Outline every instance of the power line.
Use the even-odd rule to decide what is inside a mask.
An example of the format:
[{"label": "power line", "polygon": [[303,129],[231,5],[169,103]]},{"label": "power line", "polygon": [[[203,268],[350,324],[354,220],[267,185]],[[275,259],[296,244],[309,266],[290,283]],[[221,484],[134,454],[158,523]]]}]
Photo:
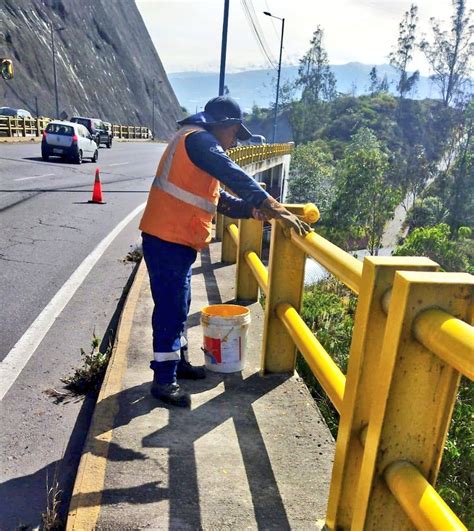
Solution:
[{"label": "power line", "polygon": [[[275,35],[278,41],[280,38],[280,36],[277,30],[275,25],[274,20],[275,19],[271,18],[271,22]],[[267,1],[268,0],[265,0],[265,4],[268,12],[271,12],[271,10]]]},{"label": "power line", "polygon": [[259,18],[256,13],[253,5],[252,0],[245,0],[250,9],[250,13],[254,22],[258,33],[261,39],[265,49],[266,53],[271,59],[272,64],[277,62],[271,52],[265,37],[264,31],[262,29],[259,23]]},{"label": "power line", "polygon": [[[272,68],[276,68],[274,63],[275,59],[271,55],[269,51],[263,36],[262,31],[260,27],[252,15],[251,10],[247,2],[249,0],[241,0],[241,3],[248,22],[251,29],[264,57],[268,62]],[[252,5],[252,10],[256,19],[255,12]]]}]

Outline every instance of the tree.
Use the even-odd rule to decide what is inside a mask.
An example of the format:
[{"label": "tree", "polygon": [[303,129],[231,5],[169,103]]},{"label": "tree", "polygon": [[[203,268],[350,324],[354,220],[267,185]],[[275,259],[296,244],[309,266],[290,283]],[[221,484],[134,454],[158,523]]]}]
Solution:
[{"label": "tree", "polygon": [[456,231],[461,225],[474,225],[474,98],[467,107],[463,114],[463,119],[458,132],[458,141],[456,147],[456,157],[448,175],[450,186],[449,207],[450,213],[449,220],[449,224],[452,229]]},{"label": "tree", "polygon": [[453,0],[454,14],[451,19],[452,23],[450,32],[441,29],[439,22],[432,18],[431,20],[433,39],[431,43],[424,38],[420,44],[420,48],[424,53],[434,73],[431,77],[441,91],[444,103],[446,107],[461,96],[465,88],[469,84],[472,70],[472,59],[474,52],[474,44],[473,40],[474,26],[470,21],[472,10],[466,14],[466,0]]},{"label": "tree", "polygon": [[421,145],[417,144],[413,146],[410,146],[407,157],[403,160],[402,165],[398,170],[401,174],[400,183],[405,194],[402,204],[406,212],[416,202],[425,188],[430,178],[433,178],[435,171],[435,164],[427,159],[425,148]]},{"label": "tree", "polygon": [[381,144],[371,130],[366,128],[361,128],[353,137],[339,165],[339,192],[333,204],[331,224],[339,231],[343,229],[347,230],[350,238],[359,236],[367,238],[367,247],[371,255],[377,255],[381,244],[385,224],[393,214],[394,210],[400,199],[400,191],[388,181],[389,156],[382,148]]},{"label": "tree", "polygon": [[405,12],[403,20],[399,25],[398,47],[395,51],[389,54],[390,65],[394,67],[398,72],[399,76],[399,80],[397,86],[397,90],[401,99],[414,88],[419,78],[419,71],[415,71],[412,75],[408,75],[407,69],[409,63],[413,58],[412,54],[415,47],[415,36],[418,19],[417,14],[418,9],[416,5],[412,4],[409,11]]},{"label": "tree", "polygon": [[329,66],[328,56],[323,46],[324,30],[318,25],[316,30],[310,43],[311,47],[301,60],[298,72],[297,84],[302,87],[302,101],[310,103],[318,102],[324,100],[328,101],[333,100],[336,96],[336,79]]},{"label": "tree", "polygon": [[375,96],[381,93],[389,91],[389,84],[386,73],[381,80],[378,75],[376,66],[374,66],[369,73],[369,77],[370,81],[369,90],[371,96]]},{"label": "tree", "polygon": [[332,161],[332,155],[323,149],[320,142],[311,142],[298,146],[293,152],[290,171],[289,190],[289,201],[297,203],[313,202],[318,206],[323,218],[328,211],[330,206],[334,200],[335,194],[334,169]]},{"label": "tree", "polygon": [[445,222],[449,216],[449,212],[445,207],[439,197],[433,196],[428,196],[421,199],[417,199],[414,204],[408,215],[408,223],[411,231],[417,228],[426,227],[431,227]]},{"label": "tree", "polygon": [[447,224],[441,223],[432,227],[423,227],[415,229],[405,240],[402,245],[398,246],[393,254],[396,256],[426,256],[439,263],[442,268],[446,271],[471,271],[474,265],[469,261],[469,257],[465,247],[466,241],[470,241],[471,231],[468,227],[464,227],[459,231],[457,240],[451,238],[451,232],[450,228]]}]

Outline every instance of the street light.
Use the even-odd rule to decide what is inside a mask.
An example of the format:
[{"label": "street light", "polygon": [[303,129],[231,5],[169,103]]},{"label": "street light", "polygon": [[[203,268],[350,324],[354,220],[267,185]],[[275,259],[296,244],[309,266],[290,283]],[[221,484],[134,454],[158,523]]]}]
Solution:
[{"label": "street light", "polygon": [[51,38],[52,47],[53,67],[54,82],[55,96],[56,114],[56,118],[59,118],[59,107],[58,94],[57,79],[56,66],[55,55],[54,32],[57,31],[61,31],[67,29],[64,27],[54,28],[52,22],[50,22]]},{"label": "street light", "polygon": [[273,134],[272,142],[275,143],[276,138],[277,122],[278,103],[279,97],[279,91],[281,68],[282,56],[283,42],[284,32],[285,18],[281,18],[273,15],[267,11],[262,12],[267,16],[277,19],[281,21],[281,36],[280,49],[278,71],[277,79],[276,98],[274,115]]}]

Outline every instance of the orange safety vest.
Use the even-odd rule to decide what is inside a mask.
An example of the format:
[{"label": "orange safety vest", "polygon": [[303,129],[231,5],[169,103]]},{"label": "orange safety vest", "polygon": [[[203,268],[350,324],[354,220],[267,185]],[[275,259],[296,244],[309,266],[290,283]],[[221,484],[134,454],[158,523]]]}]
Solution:
[{"label": "orange safety vest", "polygon": [[216,212],[219,195],[219,181],[192,163],[186,151],[185,144],[186,137],[193,132],[205,130],[196,126],[188,126],[180,129],[174,136],[168,145],[160,161],[149,195],[147,203],[140,225],[140,230],[170,242],[186,245],[199,250],[206,246],[211,240],[212,219]]}]

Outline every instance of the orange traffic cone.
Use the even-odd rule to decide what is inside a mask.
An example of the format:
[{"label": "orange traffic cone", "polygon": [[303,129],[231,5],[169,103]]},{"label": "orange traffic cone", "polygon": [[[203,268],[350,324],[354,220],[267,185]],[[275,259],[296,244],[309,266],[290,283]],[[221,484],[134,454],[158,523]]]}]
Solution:
[{"label": "orange traffic cone", "polygon": [[87,202],[91,203],[106,204],[103,200],[101,184],[100,177],[99,168],[97,168],[95,174],[94,186],[93,190],[92,199]]}]

